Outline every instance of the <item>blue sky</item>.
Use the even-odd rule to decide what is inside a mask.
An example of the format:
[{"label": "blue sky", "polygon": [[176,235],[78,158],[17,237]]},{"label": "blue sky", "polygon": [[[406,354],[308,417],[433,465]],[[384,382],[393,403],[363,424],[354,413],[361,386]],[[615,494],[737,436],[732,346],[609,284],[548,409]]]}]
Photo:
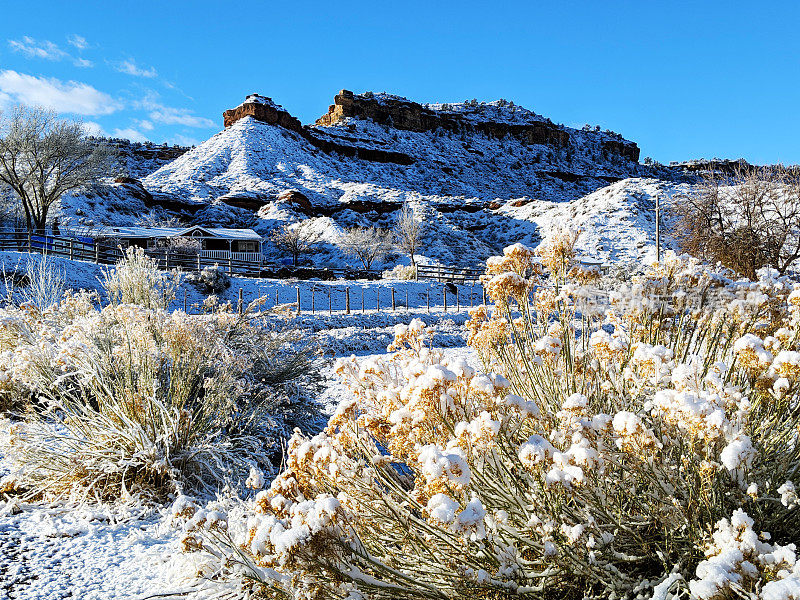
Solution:
[{"label": "blue sky", "polygon": [[388,91],[422,102],[508,99],[567,125],[599,124],[639,143],[643,154],[664,162],[699,157],[744,157],[756,163],[799,163],[800,106],[800,2],[501,2],[373,2],[340,0],[279,2],[123,1],[39,2],[3,2],[0,8],[0,107],[18,103],[45,104],[82,120],[104,134],[187,144],[204,140],[222,128],[221,113],[254,92],[270,96],[306,124],[324,113],[338,89]]}]

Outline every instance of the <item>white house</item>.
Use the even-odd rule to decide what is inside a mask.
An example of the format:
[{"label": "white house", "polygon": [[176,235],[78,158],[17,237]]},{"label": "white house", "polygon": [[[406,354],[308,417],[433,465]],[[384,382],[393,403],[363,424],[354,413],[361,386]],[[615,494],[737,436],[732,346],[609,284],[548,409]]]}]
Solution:
[{"label": "white house", "polygon": [[250,229],[236,229],[194,226],[183,228],[142,227],[137,226],[103,227],[92,231],[88,234],[97,241],[109,242],[124,248],[134,246],[148,249],[167,248],[174,248],[176,252],[181,252],[181,238],[197,240],[199,244],[199,253],[201,257],[222,262],[230,259],[240,261],[259,263],[262,259],[262,249],[263,237]]}]

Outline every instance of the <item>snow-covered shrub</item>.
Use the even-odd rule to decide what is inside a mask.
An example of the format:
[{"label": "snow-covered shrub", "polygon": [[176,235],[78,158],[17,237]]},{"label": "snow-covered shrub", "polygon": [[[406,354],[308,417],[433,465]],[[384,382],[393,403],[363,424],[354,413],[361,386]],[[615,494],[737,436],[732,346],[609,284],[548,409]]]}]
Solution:
[{"label": "snow-covered shrub", "polygon": [[82,493],[101,498],[123,497],[132,492],[160,495],[186,489],[216,490],[226,484],[243,484],[253,465],[270,474],[280,459],[281,443],[299,423],[288,421],[280,414],[281,406],[299,396],[293,385],[313,370],[314,357],[308,344],[267,317],[256,318],[250,310],[241,315],[222,309],[206,315],[190,315],[132,304],[113,304],[101,309],[94,308],[91,296],[70,294],[60,303],[40,311],[29,305],[0,309],[0,394],[32,397],[37,405],[16,428],[4,453],[19,463],[30,491],[64,495]]},{"label": "snow-covered shrub", "polygon": [[16,300],[30,303],[42,310],[59,302],[65,291],[66,275],[64,269],[57,266],[51,258],[45,254],[37,257],[30,257],[27,263],[25,272],[27,283],[25,287],[19,289]]},{"label": "snow-covered shrub", "polygon": [[168,308],[174,299],[176,289],[180,278],[178,273],[169,274],[159,270],[157,262],[148,256],[142,248],[131,247],[126,250],[124,256],[113,269],[106,270],[103,274],[103,285],[112,304],[135,304],[148,308]]},{"label": "snow-covered shrub", "polygon": [[[519,244],[506,249],[504,256],[489,261],[485,284],[495,308],[477,307],[469,323],[469,343],[481,357],[482,369],[427,346],[423,322],[397,326],[389,357],[341,360],[335,367],[353,394],[343,400],[323,432],[310,438],[298,433],[290,439],[284,471],[227,525],[236,563],[252,578],[293,598],[616,598],[689,593],[701,598],[757,598],[788,600],[800,597],[795,545],[800,537],[800,514],[794,482],[800,469],[800,352],[800,288],[766,270],[757,282],[734,281],[690,259],[669,254],[599,306],[586,303],[587,285],[574,280],[568,266],[574,258],[561,242],[541,256]],[[546,278],[540,276],[539,258],[557,269]]]},{"label": "snow-covered shrub", "polygon": [[185,277],[186,282],[193,285],[200,291],[205,294],[220,294],[231,286],[231,281],[229,276],[219,265],[215,264],[214,266],[204,268],[199,272],[194,272],[188,273]]},{"label": "snow-covered shrub", "polygon": [[382,271],[382,279],[408,280],[416,280],[416,266],[397,265],[390,270]]},{"label": "snow-covered shrub", "polygon": [[200,239],[184,236],[174,236],[167,239],[168,248],[180,253],[197,255],[202,251],[202,242]]}]

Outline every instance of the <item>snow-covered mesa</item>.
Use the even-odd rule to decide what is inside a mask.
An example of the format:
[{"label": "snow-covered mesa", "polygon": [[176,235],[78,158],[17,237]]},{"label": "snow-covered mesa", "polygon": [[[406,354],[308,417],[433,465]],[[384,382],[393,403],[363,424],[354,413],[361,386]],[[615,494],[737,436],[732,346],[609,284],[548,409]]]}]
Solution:
[{"label": "snow-covered mesa", "polygon": [[[357,225],[391,228],[401,203],[409,202],[425,225],[420,262],[475,266],[514,241],[535,246],[557,226],[569,225],[582,230],[577,249],[588,262],[638,261],[652,252],[655,242],[655,201],[658,197],[666,210],[672,198],[690,191],[690,185],[655,169],[606,151],[601,144],[617,137],[566,127],[571,142],[566,147],[529,143],[511,134],[499,138],[475,131],[410,131],[351,117],[333,125],[308,127],[309,136],[343,146],[389,151],[410,157],[411,164],[374,161],[321,149],[300,133],[247,116],[142,179],[152,203],[121,191],[118,186],[99,196],[78,196],[64,199],[61,214],[62,223],[92,226],[133,224],[148,212],[177,215],[188,223],[234,227],[250,227],[265,235],[282,224],[298,222],[320,239],[319,250],[308,260],[319,265],[344,266],[348,261],[336,244],[343,229]],[[455,114],[466,121],[481,119],[508,125],[542,122],[544,118],[521,107],[495,102],[473,106],[463,103],[425,106],[438,113]],[[382,267],[405,262],[406,257],[390,254]],[[306,207],[285,195],[293,190],[309,201]],[[673,245],[667,227],[662,237],[665,247]],[[278,255],[278,250],[267,243],[265,251]]]}]

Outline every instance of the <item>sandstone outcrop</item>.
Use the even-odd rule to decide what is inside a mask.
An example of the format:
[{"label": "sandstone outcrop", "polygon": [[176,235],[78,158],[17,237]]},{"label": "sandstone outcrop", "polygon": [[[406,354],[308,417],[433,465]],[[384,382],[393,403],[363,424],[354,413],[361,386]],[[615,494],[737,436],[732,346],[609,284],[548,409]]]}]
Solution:
[{"label": "sandstone outcrop", "polygon": [[403,130],[422,132],[443,129],[454,133],[464,131],[481,133],[492,137],[501,138],[509,134],[531,144],[545,144],[553,146],[564,146],[569,144],[569,133],[556,125],[543,120],[519,124],[477,120],[456,113],[452,114],[427,108],[418,103],[400,97],[385,95],[356,95],[348,90],[342,90],[334,97],[334,104],[329,106],[328,112],[316,121],[317,125],[333,125],[349,117],[369,120]]},{"label": "sandstone outcrop", "polygon": [[257,120],[270,124],[278,125],[285,128],[302,134],[304,129],[300,121],[272,101],[272,99],[258,94],[252,94],[246,97],[246,101],[234,109],[226,110],[223,114],[224,126],[227,128],[237,121],[245,117],[250,116]]},{"label": "sandstone outcrop", "polygon": [[300,210],[306,214],[313,214],[313,207],[308,197],[297,190],[293,189],[289,189],[284,191],[277,196],[278,200],[297,205]]},{"label": "sandstone outcrop", "polygon": [[638,162],[640,154],[640,150],[636,144],[632,142],[615,140],[607,140],[602,143],[602,147],[604,151],[622,156],[634,162]]},{"label": "sandstone outcrop", "polygon": [[[316,125],[324,127],[338,124],[349,118],[368,120],[400,130],[423,132],[443,130],[453,133],[476,133],[499,139],[509,135],[527,144],[549,146],[555,149],[569,149],[576,141],[571,138],[570,130],[577,136],[592,136],[604,153],[619,156],[632,162],[638,162],[640,152],[638,146],[616,134],[590,131],[576,132],[521,108],[519,112],[510,110],[502,114],[502,118],[494,118],[482,112],[482,106],[476,103],[460,105],[460,110],[451,110],[445,105],[435,105],[431,108],[398,96],[368,93],[357,95],[348,90],[341,90],[326,113],[316,121]],[[404,153],[367,146],[345,144],[324,133],[319,127],[304,126],[294,117],[267,97],[251,93],[242,104],[223,113],[224,124],[226,128],[243,118],[248,117],[295,132],[321,151],[376,162],[412,165],[415,159]],[[498,110],[498,105],[491,108]]]},{"label": "sandstone outcrop", "polygon": [[229,127],[239,120],[248,116],[265,123],[276,125],[297,133],[325,153],[337,153],[345,156],[359,158],[368,161],[409,165],[415,162],[409,156],[402,153],[371,148],[366,148],[344,145],[328,139],[323,139],[315,135],[298,120],[269,98],[254,93],[246,97],[246,101],[234,109],[227,110],[223,114],[224,127]]}]

